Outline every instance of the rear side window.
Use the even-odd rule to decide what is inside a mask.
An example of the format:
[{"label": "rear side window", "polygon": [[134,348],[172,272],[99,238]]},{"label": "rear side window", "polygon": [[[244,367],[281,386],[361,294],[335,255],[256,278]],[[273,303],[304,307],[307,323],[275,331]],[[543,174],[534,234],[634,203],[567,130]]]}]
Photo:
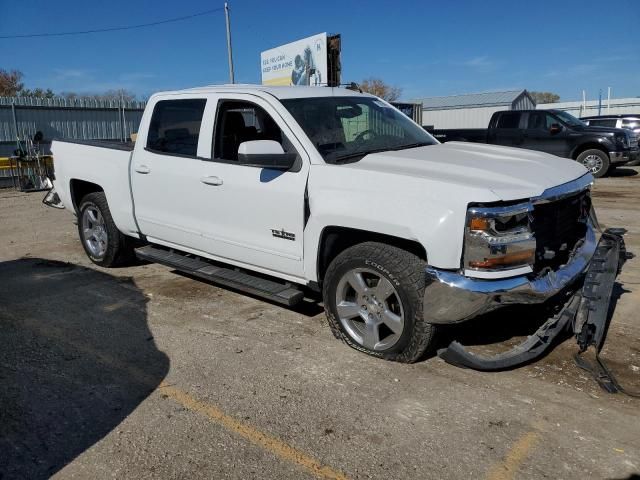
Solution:
[{"label": "rear side window", "polygon": [[589,120],[589,125],[592,126],[612,127],[616,128],[617,120],[615,119],[592,119],[594,120]]},{"label": "rear side window", "polygon": [[496,128],[511,129],[515,129],[519,127],[520,119],[520,113],[504,113],[499,116],[496,126]]},{"label": "rear side window", "polygon": [[147,149],[157,152],[171,154],[197,157],[197,149],[201,123],[207,99],[185,99],[183,100],[167,100],[159,101],[154,107],[147,138]]}]

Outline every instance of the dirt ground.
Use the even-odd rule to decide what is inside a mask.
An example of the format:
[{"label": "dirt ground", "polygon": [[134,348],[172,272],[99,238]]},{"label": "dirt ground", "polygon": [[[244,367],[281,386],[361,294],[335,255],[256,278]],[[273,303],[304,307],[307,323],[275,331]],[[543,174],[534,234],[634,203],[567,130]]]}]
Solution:
[{"label": "dirt ground", "polygon": [[[331,337],[320,305],[313,302],[289,309],[192,279],[155,265],[103,270],[90,263],[83,252],[71,214],[42,206],[42,194],[1,190],[0,195],[0,478],[278,478],[491,478],[637,478],[640,473],[640,400],[605,393],[574,363],[575,341],[568,337],[546,357],[527,366],[501,373],[481,373],[455,368],[432,356],[412,366],[385,362],[355,352]],[[615,309],[603,355],[626,387],[640,390],[640,257],[627,262],[615,290]],[[614,177],[597,180],[594,198],[601,224],[628,228],[628,250],[640,253],[640,169],[623,168]],[[454,337],[480,351],[497,351],[533,332],[540,322],[535,309],[514,308],[497,312],[443,333],[443,343]]]}]

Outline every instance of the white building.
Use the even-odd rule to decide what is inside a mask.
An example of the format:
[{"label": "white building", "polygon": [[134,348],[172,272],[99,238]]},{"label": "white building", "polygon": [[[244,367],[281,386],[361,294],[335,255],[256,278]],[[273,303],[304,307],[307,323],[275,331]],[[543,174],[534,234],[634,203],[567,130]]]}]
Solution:
[{"label": "white building", "polygon": [[486,128],[493,113],[497,111],[510,110],[523,110],[536,108],[535,102],[526,90],[512,90],[514,91],[491,92],[417,99],[414,103],[422,103],[423,107],[422,118],[422,125],[432,127],[436,129],[463,128]]},{"label": "white building", "polygon": [[[591,100],[583,103],[582,101],[567,102],[563,102],[537,105],[537,109],[557,109],[566,111],[579,118],[584,117],[598,115],[599,105],[599,100]],[[640,97],[635,98],[624,98],[607,100],[603,99],[601,104],[600,115],[636,114],[640,115]]]}]

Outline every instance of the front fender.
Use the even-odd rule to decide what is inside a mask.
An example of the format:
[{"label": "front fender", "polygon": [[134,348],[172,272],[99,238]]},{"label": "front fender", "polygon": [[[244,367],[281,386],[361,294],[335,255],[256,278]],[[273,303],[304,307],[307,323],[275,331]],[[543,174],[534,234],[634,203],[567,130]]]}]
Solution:
[{"label": "front fender", "polygon": [[330,226],[344,227],[401,238],[420,243],[426,251],[429,264],[441,269],[456,269],[460,267],[464,234],[464,224],[467,207],[466,197],[436,192],[442,196],[440,200],[427,193],[429,187],[424,181],[407,177],[403,179],[402,190],[386,188],[389,179],[364,178],[354,186],[354,178],[333,175],[324,179],[315,171],[309,181],[309,217],[304,234],[304,262],[305,276],[312,281],[318,281],[317,259],[323,230]]}]

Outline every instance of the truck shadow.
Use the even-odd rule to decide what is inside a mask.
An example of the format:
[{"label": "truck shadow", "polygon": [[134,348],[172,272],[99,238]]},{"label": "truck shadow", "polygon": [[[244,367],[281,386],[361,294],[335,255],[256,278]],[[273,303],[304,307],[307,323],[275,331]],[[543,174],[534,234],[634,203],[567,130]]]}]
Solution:
[{"label": "truck shadow", "polygon": [[639,172],[635,169],[627,167],[618,167],[614,169],[607,175],[610,177],[624,177],[637,176]]},{"label": "truck shadow", "polygon": [[169,369],[169,359],[156,346],[147,324],[146,298],[130,278],[120,278],[72,264],[39,259],[24,259],[0,263],[0,478],[49,478],[116,428],[162,381]]}]

